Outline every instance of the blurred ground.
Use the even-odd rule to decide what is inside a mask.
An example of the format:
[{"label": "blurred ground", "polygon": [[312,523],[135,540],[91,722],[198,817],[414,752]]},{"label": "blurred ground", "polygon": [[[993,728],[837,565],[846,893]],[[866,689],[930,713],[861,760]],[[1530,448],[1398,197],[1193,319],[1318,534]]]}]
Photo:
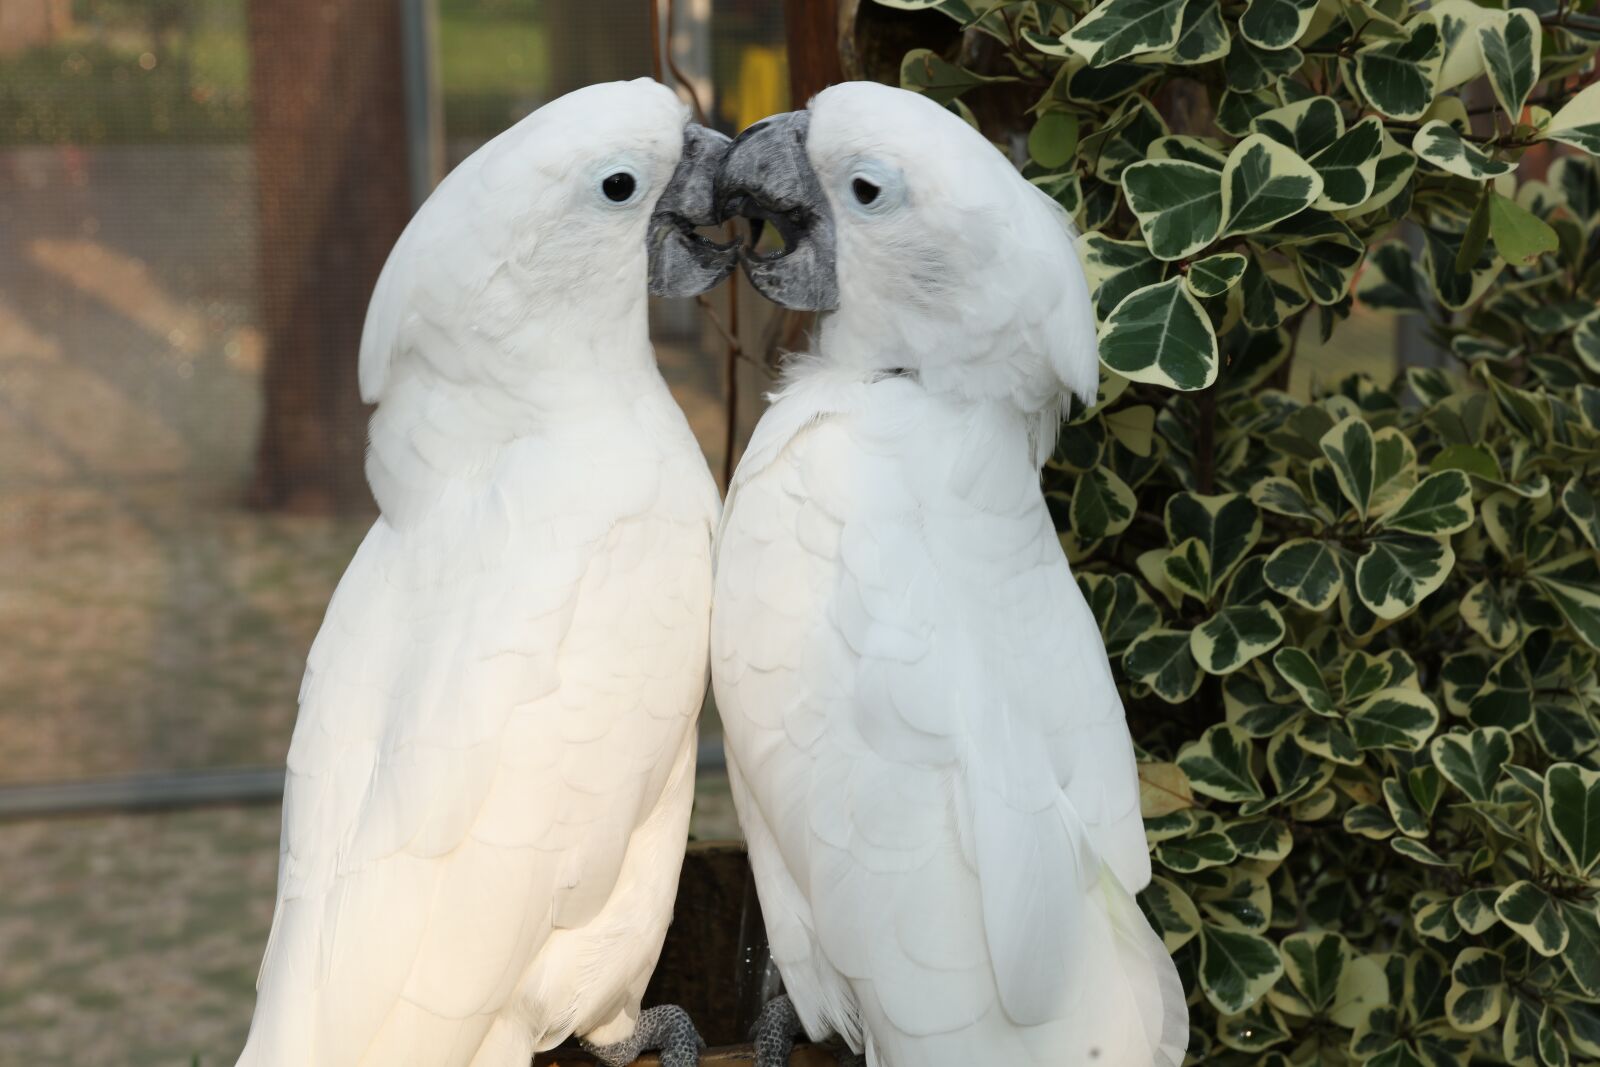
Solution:
[{"label": "blurred ground", "polygon": [[[190,1067],[228,1067],[236,1058],[248,1029],[255,977],[270,924],[276,874],[279,808],[271,806],[164,814],[37,820],[0,826],[0,1064],[34,1067]],[[725,780],[714,777],[699,781],[691,833],[701,839],[738,837]]]}]

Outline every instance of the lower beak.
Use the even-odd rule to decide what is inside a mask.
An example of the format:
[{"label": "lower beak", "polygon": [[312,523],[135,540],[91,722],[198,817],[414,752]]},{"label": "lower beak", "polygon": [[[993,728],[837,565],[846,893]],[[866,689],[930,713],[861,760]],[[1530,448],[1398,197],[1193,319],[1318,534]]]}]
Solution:
[{"label": "lower beak", "polygon": [[715,287],[733,271],[738,255],[736,242],[719,243],[696,231],[698,227],[718,224],[713,195],[715,177],[730,144],[729,137],[691,122],[685,128],[683,149],[677,166],[652,215],[648,238],[650,294],[663,297],[692,297]]},{"label": "lower beak", "polygon": [[[807,157],[806,140],[811,113],[799,111],[769,117],[741,133],[725,156],[716,179],[715,200],[720,220],[740,215],[752,221],[752,241],[738,253],[746,274],[757,290],[781,306],[798,310],[832,310],[838,306],[834,221],[820,183]],[[783,249],[765,254],[755,251],[755,238],[767,224],[772,226],[783,240]]]}]

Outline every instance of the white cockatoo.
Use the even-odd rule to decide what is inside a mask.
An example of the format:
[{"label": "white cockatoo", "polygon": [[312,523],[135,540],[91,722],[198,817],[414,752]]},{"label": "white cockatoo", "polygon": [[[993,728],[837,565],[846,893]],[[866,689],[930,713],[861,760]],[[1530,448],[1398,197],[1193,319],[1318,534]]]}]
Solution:
[{"label": "white cockatoo", "polygon": [[693,1065],[699,1039],[679,1008],[639,1009],[672,913],[692,801],[698,711],[704,698],[716,489],[694,437],[658,371],[647,332],[647,291],[680,296],[713,286],[731,270],[735,254],[694,234],[711,214],[711,181],[728,139],[693,124],[673,91],[642,80],[587,87],[548,104],[477,151],[448,176],[404,231],[376,284],[360,348],[361,393],[376,404],[367,475],[382,512],[339,584],[309,658],[288,763],[276,908],[242,1067],[526,1067],[532,1055],[576,1033],[608,1064],[630,1063],[641,1048],[663,1048],[665,1064]]},{"label": "white cockatoo", "polygon": [[783,1063],[792,1034],[839,1035],[873,1067],[1042,1066],[1177,1067],[1188,1040],[1187,1008],[1177,970],[1133,898],[1151,879],[1132,743],[1097,624],[1070,573],[1041,492],[1039,475],[1068,395],[1095,396],[1098,365],[1094,314],[1066,215],[967,123],[923,97],[877,84],[849,83],[822,91],[805,111],[768,118],[737,137],[717,180],[719,210],[777,226],[786,246],[770,255],[742,252],[751,282],[782,305],[823,311],[811,353],[795,359],[738,467],[717,539],[711,665],[732,783],[771,943],[791,1004],[771,1003],[758,1031],[762,1067]]}]

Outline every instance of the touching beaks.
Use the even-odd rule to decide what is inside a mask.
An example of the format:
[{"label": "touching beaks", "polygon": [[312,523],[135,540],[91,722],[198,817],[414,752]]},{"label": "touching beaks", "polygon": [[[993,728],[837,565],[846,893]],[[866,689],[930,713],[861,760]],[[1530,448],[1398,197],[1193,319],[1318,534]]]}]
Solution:
[{"label": "touching beaks", "polygon": [[720,243],[696,231],[698,227],[716,225],[722,221],[717,214],[714,194],[716,175],[731,143],[729,137],[692,122],[685,127],[683,147],[679,162],[655,207],[648,232],[649,292],[658,297],[691,297],[711,289],[731,274],[738,259],[737,242]]},{"label": "touching beaks", "polygon": [[[810,112],[798,111],[768,117],[743,131],[724,155],[715,183],[717,222],[739,215],[751,220],[751,241],[737,251],[747,277],[759,292],[779,305],[796,310],[832,310],[838,306],[834,221],[819,181],[805,151]],[[765,225],[773,226],[784,243],[782,249],[762,253],[755,246]]]}]

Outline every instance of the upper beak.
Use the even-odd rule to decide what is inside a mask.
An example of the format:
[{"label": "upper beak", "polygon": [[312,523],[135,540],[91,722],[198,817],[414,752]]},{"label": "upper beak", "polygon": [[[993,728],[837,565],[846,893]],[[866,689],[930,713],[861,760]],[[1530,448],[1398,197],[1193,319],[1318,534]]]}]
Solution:
[{"label": "upper beak", "polygon": [[685,127],[683,148],[679,163],[655,207],[649,228],[649,292],[654,296],[675,297],[693,296],[713,288],[733,271],[737,258],[736,243],[720,244],[696,232],[696,227],[712,225],[720,221],[715,211],[714,178],[731,142],[727,136],[692,122]]},{"label": "upper beak", "polygon": [[768,117],[741,133],[727,153],[716,178],[715,197],[719,221],[739,214],[753,220],[752,233],[758,236],[761,225],[771,223],[783,239],[784,248],[769,254],[756,253],[753,242],[738,253],[745,272],[758,291],[782,306],[799,310],[832,310],[838,306],[834,221],[818,179],[805,152],[810,112],[798,111]]}]

